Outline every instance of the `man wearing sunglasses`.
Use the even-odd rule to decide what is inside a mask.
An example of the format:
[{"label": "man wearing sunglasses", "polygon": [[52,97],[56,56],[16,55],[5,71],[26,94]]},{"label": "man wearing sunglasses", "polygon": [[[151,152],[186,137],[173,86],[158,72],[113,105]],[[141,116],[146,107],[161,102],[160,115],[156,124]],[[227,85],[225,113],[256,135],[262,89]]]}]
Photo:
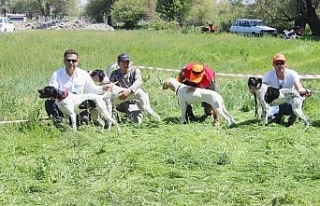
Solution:
[{"label": "man wearing sunglasses", "polygon": [[[72,49],[70,49],[65,51],[63,58],[64,66],[55,71],[52,75],[49,82],[49,86],[52,86],[60,90],[78,94],[89,93],[102,94],[109,89],[107,86],[97,86],[92,79],[90,75],[87,71],[83,70],[78,67],[79,63],[79,57],[78,52]],[[45,108],[48,115],[52,117],[56,126],[59,127],[62,121],[63,115],[61,111],[59,110],[57,105],[55,104],[55,100],[49,99],[45,101]],[[82,122],[88,123],[89,119],[87,111],[80,112],[80,119],[78,122],[78,126]]]},{"label": "man wearing sunglasses", "polygon": [[[287,68],[287,60],[283,54],[277,53],[273,58],[272,66],[273,64],[273,69],[265,74],[262,80],[262,83],[274,88],[280,89],[284,88],[295,89],[307,97],[311,96],[311,91],[304,89],[301,84],[299,76],[297,72],[291,69]],[[285,103],[278,106],[271,107],[269,116],[272,118],[273,115],[274,119],[274,123],[283,124],[284,115],[289,115],[288,121],[286,124],[287,128],[293,125],[297,118],[297,117],[293,111],[291,105],[287,103]]]},{"label": "man wearing sunglasses", "polygon": [[[215,74],[214,70],[207,66],[202,64],[188,63],[182,69],[179,74],[177,78],[178,81],[186,85],[188,85],[194,87],[208,89],[216,91],[216,87]],[[204,116],[206,117],[212,114],[213,114],[214,120],[214,125],[219,125],[219,118],[216,109],[214,109],[208,104],[204,102],[201,104],[204,109]],[[186,118],[192,121],[196,119],[194,114],[192,110],[192,106],[191,105],[187,105]]]}]

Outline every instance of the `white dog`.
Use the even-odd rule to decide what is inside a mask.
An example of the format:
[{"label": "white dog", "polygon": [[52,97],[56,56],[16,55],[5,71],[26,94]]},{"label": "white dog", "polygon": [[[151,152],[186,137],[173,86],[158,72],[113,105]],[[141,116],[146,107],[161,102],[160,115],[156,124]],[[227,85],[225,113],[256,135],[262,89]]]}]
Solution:
[{"label": "white dog", "polygon": [[[228,121],[228,126],[230,126],[235,123],[234,119],[230,114],[225,107],[223,97],[215,91],[207,89],[197,88],[188,86],[183,84],[179,82],[174,78],[169,78],[169,79],[165,81],[163,85],[163,89],[168,89],[168,88],[172,89],[176,93],[178,100],[178,102],[181,108],[181,123],[185,123],[186,121],[186,109],[188,104],[191,104],[199,102],[205,102],[211,105],[213,109],[214,108],[218,110],[216,111],[224,118]],[[191,90],[193,92],[188,92]]]},{"label": "white dog", "polygon": [[141,88],[136,90],[135,93],[131,93],[125,100],[120,100],[119,97],[122,92],[125,88],[120,87],[116,85],[114,84],[116,83],[111,83],[110,94],[108,91],[105,95],[105,98],[104,98],[107,103],[107,105],[110,100],[113,106],[115,106],[122,102],[133,100],[137,103],[138,109],[145,113],[146,113],[149,119],[152,117],[159,121],[161,121],[160,117],[151,107],[148,93],[146,92],[142,89]]},{"label": "white dog", "polygon": [[285,103],[290,104],[294,113],[304,122],[306,128],[309,128],[310,123],[308,119],[302,111],[302,107],[304,99],[301,95],[305,94],[300,94],[298,90],[285,88],[281,89],[277,89],[272,87],[268,87],[268,85],[262,84],[261,78],[255,77],[250,77],[248,81],[248,88],[253,89],[256,101],[255,102],[255,107],[256,113],[255,111],[256,118],[258,115],[258,101],[262,108],[262,115],[261,113],[262,118],[261,121],[265,126],[268,122],[269,107],[279,105]]},{"label": "white dog", "polygon": [[[111,124],[114,124],[117,128],[120,134],[120,129],[117,122],[113,119],[110,112],[111,108],[108,108],[104,100],[103,101],[104,96],[102,95],[93,94],[89,93],[85,94],[75,94],[66,92],[59,90],[51,86],[47,86],[42,89],[38,90],[40,98],[52,98],[56,99],[56,102],[61,112],[66,116],[70,116],[73,129],[76,129],[76,114],[78,114],[85,109],[79,109],[79,105],[86,100],[92,100],[95,104],[95,108],[102,117],[108,121],[108,130],[112,129],[111,128]],[[104,130],[105,123],[99,116],[96,120],[99,124],[101,128],[101,132]]]}]

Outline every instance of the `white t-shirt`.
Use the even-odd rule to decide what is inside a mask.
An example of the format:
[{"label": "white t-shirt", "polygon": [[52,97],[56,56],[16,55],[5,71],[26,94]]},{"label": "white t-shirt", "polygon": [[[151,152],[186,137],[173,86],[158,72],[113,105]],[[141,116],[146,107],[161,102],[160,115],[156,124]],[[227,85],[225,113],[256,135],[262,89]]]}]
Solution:
[{"label": "white t-shirt", "polygon": [[297,72],[291,69],[287,68],[285,68],[285,76],[284,80],[279,80],[277,77],[275,69],[272,70],[268,72],[263,76],[262,81],[263,83],[268,84],[268,86],[280,89],[281,88],[294,88],[294,82],[298,80],[299,80],[299,76]]},{"label": "white t-shirt", "polygon": [[[263,76],[262,81],[264,84],[268,84],[268,86],[280,89],[281,88],[294,88],[294,82],[297,80],[299,80],[299,76],[297,72],[291,69],[287,68],[285,68],[285,76],[284,80],[279,80],[277,77],[277,75],[275,69],[272,70],[268,72]],[[270,107],[268,116],[271,117],[275,115],[275,114],[279,112],[279,106],[274,106]]]},{"label": "white t-shirt", "polygon": [[66,69],[64,66],[53,73],[50,79],[49,85],[59,89],[59,90],[71,92],[78,94],[88,93],[103,94],[102,86],[97,86],[92,79],[89,73],[88,72],[77,67],[74,72],[74,73],[73,77],[71,77],[67,74]]}]

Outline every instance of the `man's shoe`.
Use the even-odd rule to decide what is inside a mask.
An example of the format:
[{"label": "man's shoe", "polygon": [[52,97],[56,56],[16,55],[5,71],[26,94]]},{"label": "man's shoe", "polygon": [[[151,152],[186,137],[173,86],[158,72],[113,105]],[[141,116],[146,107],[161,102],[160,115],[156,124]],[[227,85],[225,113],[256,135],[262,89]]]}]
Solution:
[{"label": "man's shoe", "polygon": [[213,125],[215,126],[219,126],[220,125],[220,121],[218,116],[215,115],[214,118]]},{"label": "man's shoe", "polygon": [[83,123],[87,125],[89,124],[89,120],[90,121],[88,116],[86,115],[85,115],[81,117],[81,124],[83,124]]},{"label": "man's shoe", "polygon": [[288,121],[285,126],[288,127],[289,127],[293,126],[294,122],[290,121]]},{"label": "man's shoe", "polygon": [[192,110],[192,109],[191,105],[187,105],[186,112],[186,119],[189,121],[195,121],[196,119],[196,118]]},{"label": "man's shoe", "polygon": [[284,120],[284,115],[275,115],[274,119],[271,121],[273,122],[277,124],[278,124],[282,125]]},{"label": "man's shoe", "polygon": [[189,115],[191,116],[186,115],[186,119],[189,121],[196,121],[196,117],[193,115]]}]

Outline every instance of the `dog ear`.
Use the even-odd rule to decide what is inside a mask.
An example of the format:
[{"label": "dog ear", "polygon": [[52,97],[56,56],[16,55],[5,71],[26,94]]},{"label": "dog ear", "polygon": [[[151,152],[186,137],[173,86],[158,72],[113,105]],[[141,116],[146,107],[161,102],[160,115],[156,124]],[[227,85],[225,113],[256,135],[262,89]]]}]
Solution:
[{"label": "dog ear", "polygon": [[253,86],[252,83],[254,79],[254,77],[250,77],[249,76],[248,81],[247,83],[249,88],[252,86]]}]

